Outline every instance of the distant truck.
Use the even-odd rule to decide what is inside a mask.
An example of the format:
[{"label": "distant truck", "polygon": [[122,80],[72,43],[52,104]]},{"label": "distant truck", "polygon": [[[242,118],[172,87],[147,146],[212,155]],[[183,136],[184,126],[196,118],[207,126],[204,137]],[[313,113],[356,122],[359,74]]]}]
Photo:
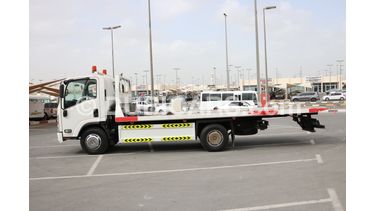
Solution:
[{"label": "distant truck", "polygon": [[156,110],[153,115],[141,116],[137,115],[136,108],[132,105],[130,81],[121,74],[112,78],[104,72],[99,74],[94,66],[92,75],[70,78],[63,81],[60,85],[60,91],[58,111],[58,129],[57,136],[59,142],[75,139],[79,139],[82,149],[89,154],[99,154],[104,153],[111,147],[118,143],[159,142],[187,141],[198,140],[206,151],[220,151],[226,149],[230,137],[233,145],[236,136],[257,134],[259,130],[265,130],[268,126],[267,118],[282,117],[290,117],[300,125],[303,130],[315,132],[315,128],[324,128],[317,119],[311,117],[326,108],[292,108],[284,109],[255,107],[250,110],[229,111],[213,110],[206,111],[198,110],[193,110],[176,112],[171,115],[162,115]]}]

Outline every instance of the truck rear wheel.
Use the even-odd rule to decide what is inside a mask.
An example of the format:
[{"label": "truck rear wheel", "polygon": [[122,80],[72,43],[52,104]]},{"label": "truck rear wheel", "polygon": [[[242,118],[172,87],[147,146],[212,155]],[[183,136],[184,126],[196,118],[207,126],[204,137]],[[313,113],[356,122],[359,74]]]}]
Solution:
[{"label": "truck rear wheel", "polygon": [[96,127],[92,128],[90,128],[83,132],[81,138],[80,143],[83,150],[89,154],[101,154],[105,153],[108,149],[109,145],[108,140],[108,138],[104,131],[100,128]]},{"label": "truck rear wheel", "polygon": [[229,136],[227,130],[224,126],[217,124],[210,124],[212,125],[207,125],[202,131],[199,137],[200,139],[201,144],[205,150],[209,151],[220,151],[224,150],[228,142],[229,138]]}]

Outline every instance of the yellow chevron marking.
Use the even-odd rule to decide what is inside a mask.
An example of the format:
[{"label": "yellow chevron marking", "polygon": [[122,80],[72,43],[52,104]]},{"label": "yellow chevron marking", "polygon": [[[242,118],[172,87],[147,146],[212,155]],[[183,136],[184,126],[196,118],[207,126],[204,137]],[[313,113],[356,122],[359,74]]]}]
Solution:
[{"label": "yellow chevron marking", "polygon": [[144,124],[140,125],[125,125],[121,128],[125,130],[140,129],[149,129],[153,127],[153,125],[149,124]]},{"label": "yellow chevron marking", "polygon": [[131,143],[146,142],[150,142],[154,139],[150,138],[129,138],[121,140],[126,143]]},{"label": "yellow chevron marking", "polygon": [[192,140],[192,137],[190,136],[169,136],[167,137],[162,137],[162,141],[185,141]]},{"label": "yellow chevron marking", "polygon": [[162,127],[165,128],[183,128],[192,127],[193,124],[191,123],[176,123],[172,124],[162,124]]}]

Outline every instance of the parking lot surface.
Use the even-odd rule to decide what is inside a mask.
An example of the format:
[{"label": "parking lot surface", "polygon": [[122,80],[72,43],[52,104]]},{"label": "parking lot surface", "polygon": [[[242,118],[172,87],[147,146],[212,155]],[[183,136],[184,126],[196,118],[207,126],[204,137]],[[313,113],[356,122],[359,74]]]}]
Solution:
[{"label": "parking lot surface", "polygon": [[202,149],[198,141],[185,142],[120,144],[108,153],[103,155],[88,155],[82,152],[78,141],[72,140],[59,144],[56,137],[56,126],[52,124],[30,126],[30,175],[30,210],[204,210],[315,210],[340,211],[345,210],[346,197],[345,184],[346,143],[345,132],[345,113],[323,113],[318,115],[319,121],[327,127],[314,133],[304,131],[290,118],[280,118],[270,119],[270,128],[252,136],[237,136],[233,150],[229,145],[227,150],[222,152],[207,152]]}]

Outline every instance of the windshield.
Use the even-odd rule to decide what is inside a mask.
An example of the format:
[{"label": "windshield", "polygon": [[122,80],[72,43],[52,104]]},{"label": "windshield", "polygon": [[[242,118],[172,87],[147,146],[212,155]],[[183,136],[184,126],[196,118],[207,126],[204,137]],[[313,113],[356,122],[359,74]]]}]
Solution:
[{"label": "windshield", "polygon": [[81,79],[83,80],[79,80],[71,81],[67,83],[64,97],[64,108],[68,108],[89,99],[95,99],[97,95],[97,91],[96,80],[94,79]]}]

